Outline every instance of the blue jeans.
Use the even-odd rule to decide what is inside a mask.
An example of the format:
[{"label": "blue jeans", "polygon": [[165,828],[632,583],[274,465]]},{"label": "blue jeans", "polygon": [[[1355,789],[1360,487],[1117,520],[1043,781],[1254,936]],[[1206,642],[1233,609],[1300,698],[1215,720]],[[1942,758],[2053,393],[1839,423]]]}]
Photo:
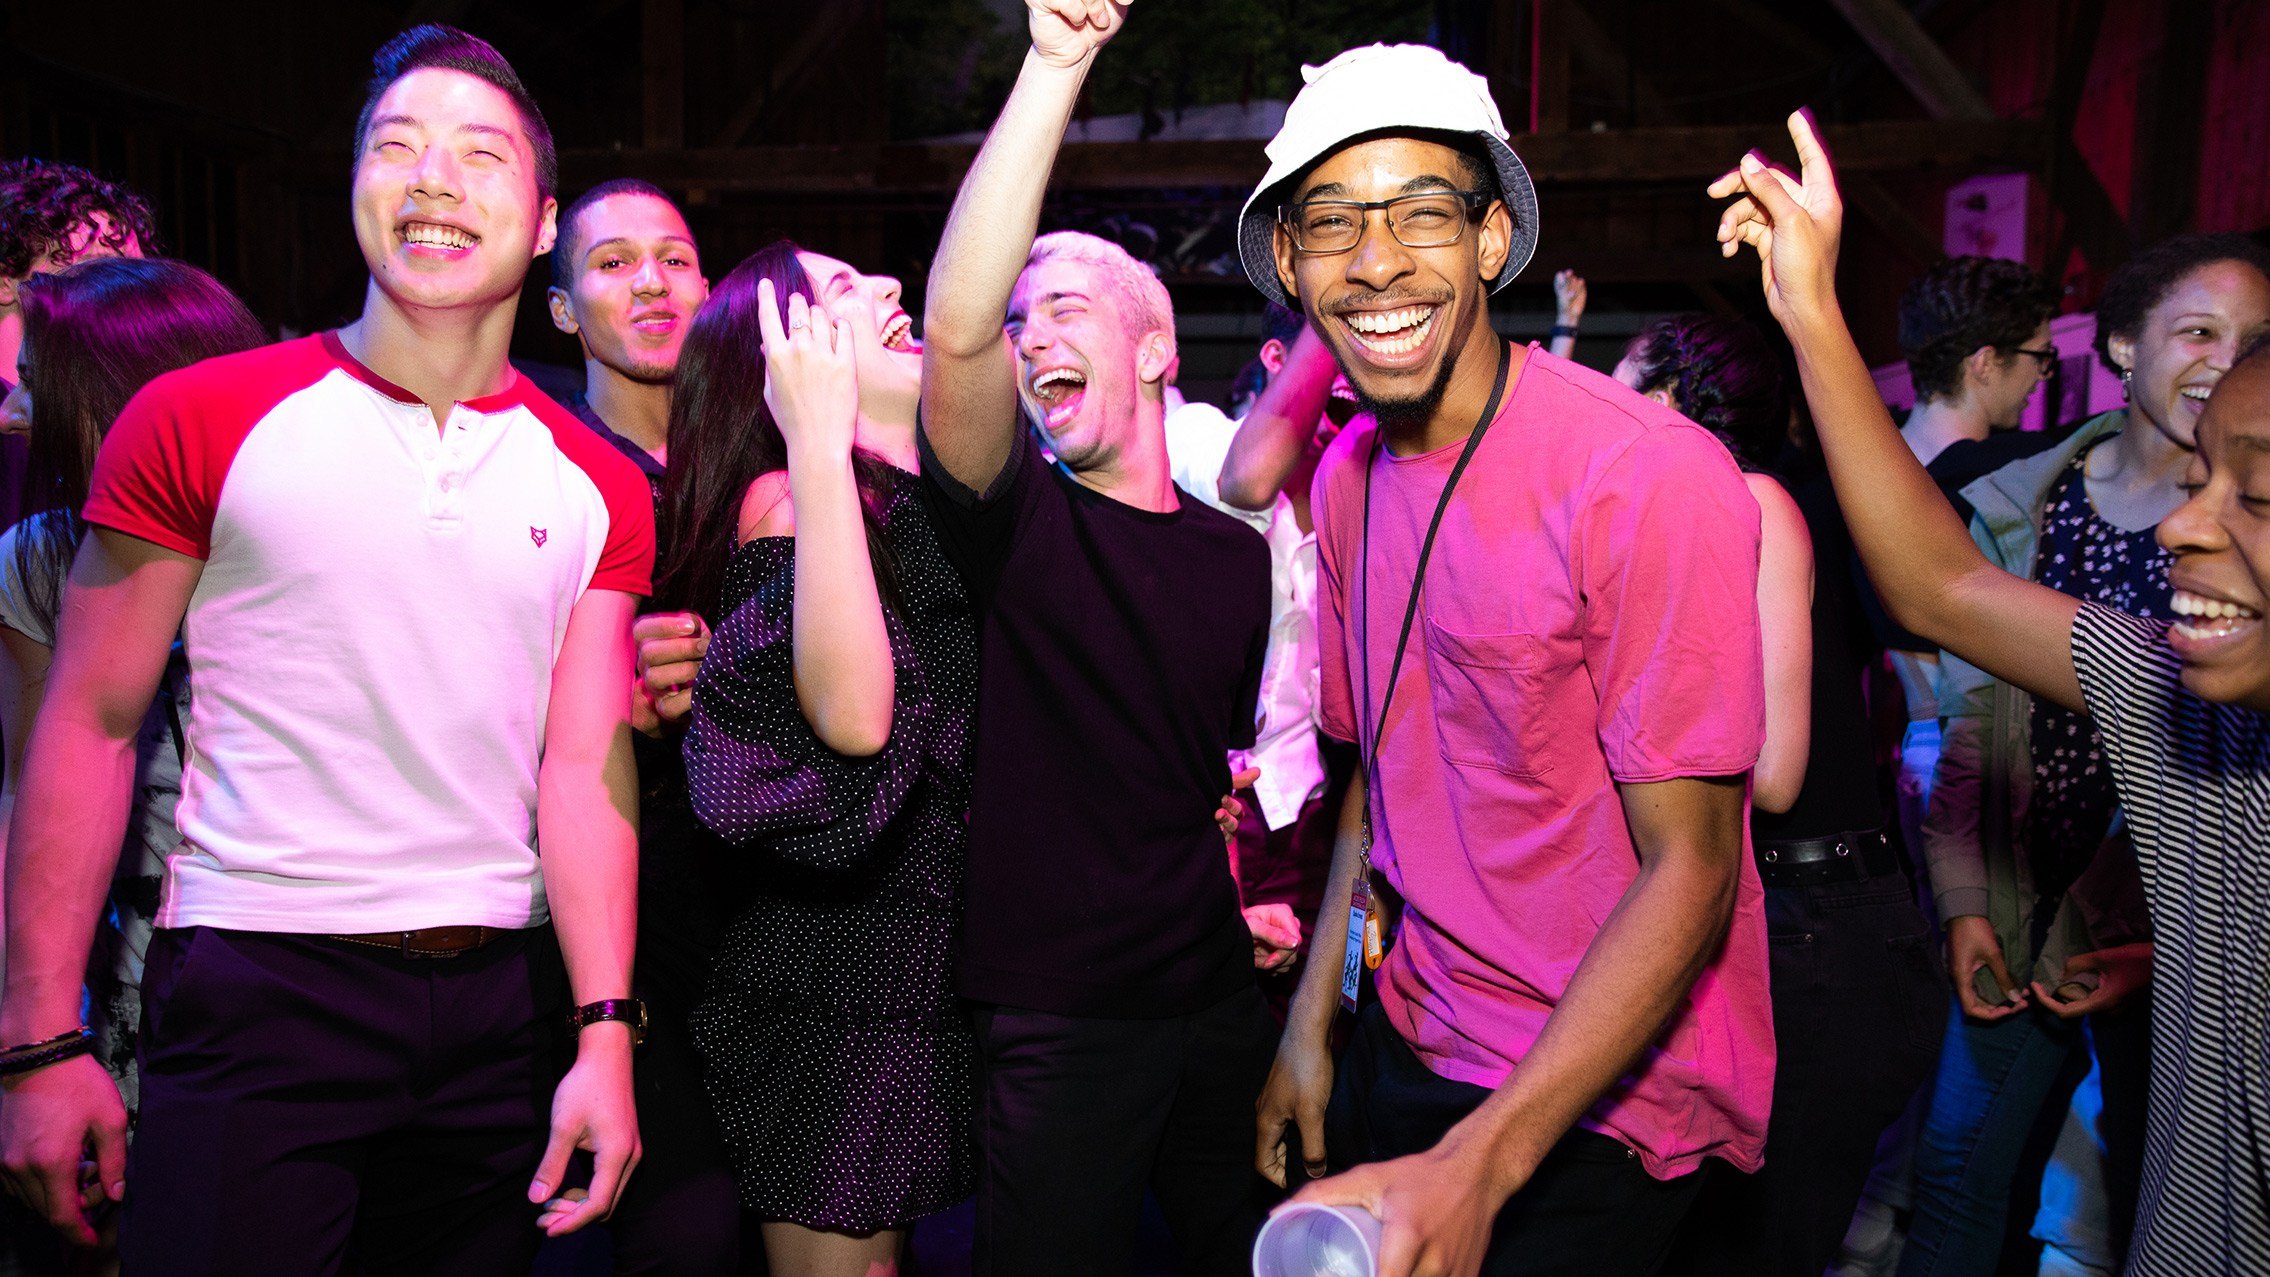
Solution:
[{"label": "blue jeans", "polygon": [[1995,1023],[1970,1020],[1953,1004],[1929,1114],[1916,1155],[1916,1205],[1899,1277],[1989,1277],[1996,1272],[2006,1235],[2012,1189],[2029,1141],[2045,1108],[2054,1103],[2061,1113],[2072,1088],[2085,1069],[2084,1052],[2094,1036],[2105,1090],[2106,1182],[2116,1250],[2123,1250],[2134,1210],[2144,1100],[2147,1012],[2140,1006],[2091,1018],[2089,1034],[2080,1025],[2032,1008]]}]

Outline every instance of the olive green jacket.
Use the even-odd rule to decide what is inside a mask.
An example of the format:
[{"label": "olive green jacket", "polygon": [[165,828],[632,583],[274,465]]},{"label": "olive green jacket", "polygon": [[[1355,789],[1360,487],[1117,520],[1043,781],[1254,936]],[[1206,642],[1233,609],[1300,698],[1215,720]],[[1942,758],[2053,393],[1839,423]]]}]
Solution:
[{"label": "olive green jacket", "polygon": [[[2034,915],[2039,896],[2023,840],[2033,781],[2029,695],[1946,653],[1937,676],[1943,741],[1924,824],[1925,855],[1940,918],[1983,915],[1993,924],[2012,978],[2055,985],[2069,959],[2084,952],[2150,938],[2142,887],[2124,820],[2119,812],[2091,864],[2064,895],[2038,954],[2033,951]],[[1976,512],[1971,523],[1972,537],[1990,561],[2015,575],[2033,580],[2041,517],[2052,486],[2079,453],[2124,428],[2125,412],[2117,409],[2087,421],[2065,441],[2047,451],[2009,463],[1961,490]]]}]

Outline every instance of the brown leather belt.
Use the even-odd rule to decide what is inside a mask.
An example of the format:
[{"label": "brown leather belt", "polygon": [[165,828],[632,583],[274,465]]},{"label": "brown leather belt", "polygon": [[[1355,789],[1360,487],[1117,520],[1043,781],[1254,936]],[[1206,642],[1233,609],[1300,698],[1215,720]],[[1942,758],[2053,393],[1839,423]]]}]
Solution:
[{"label": "brown leather belt", "polygon": [[418,930],[354,934],[329,934],[326,938],[390,951],[407,958],[446,958],[460,956],[491,943],[508,933],[507,929],[483,926],[438,926]]}]

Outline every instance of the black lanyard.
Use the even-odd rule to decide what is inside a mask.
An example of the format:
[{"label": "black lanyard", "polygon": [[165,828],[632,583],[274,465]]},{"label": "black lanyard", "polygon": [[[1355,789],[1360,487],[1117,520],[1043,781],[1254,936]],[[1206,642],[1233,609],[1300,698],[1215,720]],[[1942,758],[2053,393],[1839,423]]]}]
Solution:
[{"label": "black lanyard", "polygon": [[[1359,590],[1363,602],[1358,618],[1359,655],[1363,666],[1363,689],[1370,729],[1365,752],[1367,783],[1376,793],[1378,738],[1384,725],[1419,602],[1426,568],[1439,527],[1455,488],[1497,412],[1499,398],[1506,388],[1511,362],[1511,344],[1501,341],[1494,385],[1479,418],[1446,481],[1432,515],[1414,570],[1411,587],[1384,694],[1375,716],[1370,710],[1368,550],[1373,470],[1385,445],[1383,435],[1375,435],[1375,444],[1365,468],[1363,539],[1359,549]],[[1369,805],[1367,801],[1365,817],[1365,850],[1368,863],[1369,835]]]}]

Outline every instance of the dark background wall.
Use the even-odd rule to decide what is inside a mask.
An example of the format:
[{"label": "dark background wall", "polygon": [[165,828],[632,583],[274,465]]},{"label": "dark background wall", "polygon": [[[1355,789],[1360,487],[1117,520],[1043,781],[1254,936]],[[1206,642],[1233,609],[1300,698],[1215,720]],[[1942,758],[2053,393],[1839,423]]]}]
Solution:
[{"label": "dark background wall", "polygon": [[[1810,104],[1838,138],[1853,217],[1842,272],[1856,329],[1872,361],[1896,358],[1889,315],[1900,289],[1938,252],[1946,187],[1980,171],[2033,174],[2026,256],[2066,280],[2074,309],[2090,306],[2106,272],[2138,243],[2181,228],[2264,231],[2270,208],[2270,0],[1146,0],[1093,76],[1083,115],[1133,115],[1149,140],[1076,148],[1060,163],[1048,223],[1097,229],[1151,249],[1179,305],[1188,391],[1213,395],[1250,351],[1260,303],[1228,256],[1228,224],[1263,165],[1260,140],[1173,142],[1195,108],[1289,97],[1301,63],[1371,39],[1430,39],[1488,75],[1545,202],[1537,262],[1496,304],[1502,329],[1537,337],[1551,321],[1551,271],[1572,265],[1594,282],[1582,358],[1605,366],[1646,315],[1701,307],[1761,316],[1753,267],[1716,258],[1703,182],[1751,144],[1786,153],[1781,116]],[[343,0],[318,6],[267,0],[193,5],[124,0],[98,7],[9,5],[0,26],[0,152],[71,159],[136,184],[158,205],[168,250],[218,272],[279,331],[336,325],[357,311],[365,278],[346,215],[348,137],[372,49],[410,22],[451,20],[498,44],[542,101],[563,149],[563,193],[620,173],[651,177],[683,198],[713,277],[777,235],[904,278],[915,300],[968,146],[924,141],[984,127],[1012,77],[1024,43],[1015,0]],[[526,298],[516,354],[573,364],[576,352],[543,318],[539,287]]]}]

